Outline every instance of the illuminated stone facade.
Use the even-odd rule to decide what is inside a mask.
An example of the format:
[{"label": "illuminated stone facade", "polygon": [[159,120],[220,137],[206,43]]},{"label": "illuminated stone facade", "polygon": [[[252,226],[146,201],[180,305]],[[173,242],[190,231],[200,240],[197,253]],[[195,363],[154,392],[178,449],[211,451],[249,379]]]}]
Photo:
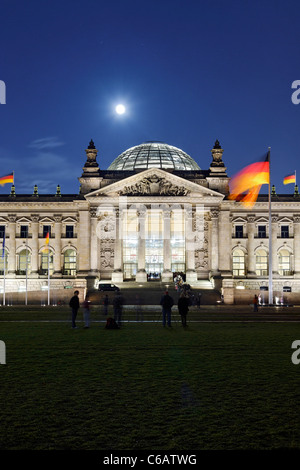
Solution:
[{"label": "illuminated stone facade", "polygon": [[[171,283],[176,272],[182,272],[189,284],[201,287],[201,282],[208,281],[223,294],[225,303],[249,302],[254,293],[261,293],[262,301],[268,300],[264,290],[268,285],[268,197],[261,194],[253,210],[246,209],[239,203],[228,200],[228,178],[223,160],[223,150],[217,140],[212,151],[212,160],[208,170],[202,170],[193,159],[179,149],[159,143],[146,143],[124,152],[124,162],[118,157],[107,170],[100,169],[97,159],[97,151],[92,140],[86,152],[87,157],[80,180],[80,193],[73,195],[61,195],[59,186],[55,195],[39,195],[36,187],[32,195],[17,195],[13,186],[10,195],[0,196],[0,240],[5,241],[5,254],[0,263],[0,288],[5,291],[7,304],[10,298],[22,299],[26,290],[29,299],[45,298],[48,284],[48,262],[50,271],[51,297],[56,301],[70,294],[67,288],[84,290],[96,287],[99,281],[104,280],[120,283],[126,280],[145,282],[151,278]],[[293,302],[300,300],[300,201],[296,187],[293,195],[276,195],[274,189],[272,199],[272,233],[274,296],[282,301],[282,296]],[[176,169],[176,161],[185,169]],[[46,246],[46,233],[51,236]],[[143,154],[146,162],[143,168]]]}]

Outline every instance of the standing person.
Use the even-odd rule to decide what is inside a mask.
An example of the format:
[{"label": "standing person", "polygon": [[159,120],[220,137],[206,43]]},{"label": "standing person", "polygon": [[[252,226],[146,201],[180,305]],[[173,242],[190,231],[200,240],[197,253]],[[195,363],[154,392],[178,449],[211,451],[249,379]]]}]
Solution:
[{"label": "standing person", "polygon": [[164,295],[163,295],[161,299],[160,304],[162,307],[163,321],[163,325],[165,328],[166,322],[166,316],[167,318],[167,323],[170,328],[171,326],[171,309],[174,303],[173,299],[168,293],[168,291],[166,291]]},{"label": "standing person", "polygon": [[85,324],[84,328],[89,328],[90,324],[90,305],[89,294],[87,294],[85,299],[83,303],[83,311]]},{"label": "standing person", "polygon": [[117,292],[115,296],[113,301],[114,315],[114,319],[117,323],[120,328],[122,320],[123,302],[123,298],[120,292]]},{"label": "standing person", "polygon": [[72,311],[72,327],[73,329],[77,328],[76,323],[76,319],[79,307],[80,306],[79,301],[79,291],[77,290],[75,291],[74,292],[74,296],[70,299],[69,306],[71,307]]},{"label": "standing person", "polygon": [[189,308],[190,301],[188,296],[184,293],[182,293],[178,301],[178,310],[181,317],[182,322],[182,326],[185,327],[187,326],[186,322],[186,318]]},{"label": "standing person", "polygon": [[103,301],[104,311],[104,315],[107,315],[108,314],[108,310],[109,300],[107,293]]},{"label": "standing person", "polygon": [[254,312],[258,312],[258,298],[256,294],[255,295],[253,301],[254,308]]},{"label": "standing person", "polygon": [[198,294],[197,301],[197,305],[199,309],[201,305],[201,295],[202,295],[200,291]]}]

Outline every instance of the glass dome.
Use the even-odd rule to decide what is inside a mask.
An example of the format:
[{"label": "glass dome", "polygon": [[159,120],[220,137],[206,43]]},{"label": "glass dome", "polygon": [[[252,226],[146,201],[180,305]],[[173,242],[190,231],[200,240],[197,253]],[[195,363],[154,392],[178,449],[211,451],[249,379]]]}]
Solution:
[{"label": "glass dome", "polygon": [[118,156],[111,164],[108,168],[108,170],[134,170],[154,168],[181,170],[201,170],[198,165],[190,156],[180,149],[162,142],[145,142],[143,144],[130,148]]}]

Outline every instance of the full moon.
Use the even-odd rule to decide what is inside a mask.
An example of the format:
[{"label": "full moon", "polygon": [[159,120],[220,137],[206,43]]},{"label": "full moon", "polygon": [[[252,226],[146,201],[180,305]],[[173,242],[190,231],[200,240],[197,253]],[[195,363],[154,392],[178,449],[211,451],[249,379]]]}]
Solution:
[{"label": "full moon", "polygon": [[125,106],[122,104],[118,104],[115,109],[116,113],[119,114],[124,114],[126,110]]}]

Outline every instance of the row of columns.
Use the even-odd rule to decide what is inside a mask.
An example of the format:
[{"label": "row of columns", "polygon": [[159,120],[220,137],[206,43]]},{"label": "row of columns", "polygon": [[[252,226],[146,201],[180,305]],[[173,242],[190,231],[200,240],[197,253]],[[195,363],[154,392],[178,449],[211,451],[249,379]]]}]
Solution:
[{"label": "row of columns", "polygon": [[[195,251],[193,225],[193,219],[194,215],[192,209],[186,211],[185,222],[185,233],[186,247],[185,258],[187,282],[191,282],[197,280],[197,274],[195,270]],[[169,281],[173,280],[173,275],[171,269],[171,211],[164,210],[163,226],[164,240],[163,249],[164,269],[162,275],[163,281]],[[145,282],[147,278],[145,267],[145,229],[146,211],[138,211],[137,215],[139,219],[139,232],[137,262],[137,273],[136,280],[139,282]],[[114,269],[112,275],[112,282],[121,282],[123,279],[122,265],[123,267],[122,250],[122,213],[117,210],[116,221],[116,234],[114,260]],[[219,231],[218,219],[219,211],[216,211],[215,216],[212,216],[211,241],[210,245],[215,247],[210,253],[211,263],[211,268],[216,274],[218,271],[218,255]]]}]

